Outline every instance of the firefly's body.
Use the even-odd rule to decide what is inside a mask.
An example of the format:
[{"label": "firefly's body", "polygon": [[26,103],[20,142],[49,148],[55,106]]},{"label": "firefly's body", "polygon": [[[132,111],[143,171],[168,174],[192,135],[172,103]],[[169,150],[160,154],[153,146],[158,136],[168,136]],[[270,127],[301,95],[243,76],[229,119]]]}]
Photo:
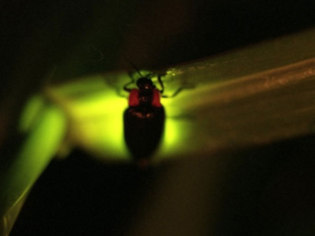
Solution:
[{"label": "firefly's body", "polygon": [[124,135],[126,144],[132,156],[137,162],[148,161],[158,146],[160,142],[164,130],[165,114],[164,107],[160,104],[161,91],[156,88],[150,79],[146,77],[143,77],[137,80],[137,84],[138,88],[134,89],[128,89],[125,85],[125,90],[129,92],[128,107],[124,113]]}]

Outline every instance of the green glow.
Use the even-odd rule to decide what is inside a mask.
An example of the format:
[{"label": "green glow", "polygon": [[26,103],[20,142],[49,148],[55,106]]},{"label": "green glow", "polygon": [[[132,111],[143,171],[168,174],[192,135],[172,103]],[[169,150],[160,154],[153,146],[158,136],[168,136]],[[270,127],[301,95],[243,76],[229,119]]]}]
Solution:
[{"label": "green glow", "polygon": [[[166,95],[171,94],[179,87],[191,82],[197,85],[195,89],[182,91],[176,98],[161,100],[166,110],[166,118],[164,138],[154,157],[154,161],[169,158],[188,156],[192,157],[204,154],[208,156],[217,151],[260,145],[294,137],[300,137],[314,132],[314,93],[310,88],[314,87],[314,49],[313,37],[315,30],[308,33],[282,39],[221,56],[169,69],[163,78]],[[127,97],[119,97],[115,91],[122,90],[124,84],[131,81],[127,74],[117,73],[87,77],[80,80],[58,86],[45,88],[43,97],[34,96],[28,103],[20,121],[19,129],[28,134],[22,146],[17,148],[18,154],[5,166],[0,174],[0,215],[0,231],[8,233],[29,190],[55,154],[66,136],[65,144],[70,144],[86,150],[103,160],[130,160],[123,138],[123,113],[127,106]],[[295,50],[292,54],[292,42],[294,42]],[[158,83],[155,76],[151,81]],[[145,70],[140,73],[146,75]]]},{"label": "green glow", "polygon": [[[112,86],[106,83],[103,76],[94,76],[62,86],[53,88],[49,93],[54,100],[62,107],[69,118],[69,142],[75,146],[81,147],[102,160],[110,160],[123,161],[130,160],[128,152],[125,146],[123,136],[123,124],[122,115],[127,106],[127,92],[124,94],[126,97],[120,97]],[[121,89],[125,83],[130,80],[128,76],[124,74],[119,76],[115,75],[111,78],[115,78],[115,84],[120,83]]]},{"label": "green glow", "polygon": [[186,153],[191,147],[188,146],[187,143],[192,143],[190,139],[191,139],[190,135],[192,128],[192,121],[186,117],[183,113],[183,108],[185,103],[182,104],[178,103],[178,97],[174,98],[168,99],[163,99],[162,101],[166,109],[166,118],[164,134],[164,138],[160,148],[157,152],[156,156],[154,158],[155,161],[158,161],[162,159],[174,158],[175,156],[179,156],[182,152]]},{"label": "green glow", "polygon": [[[123,112],[128,107],[127,98],[128,94],[122,91],[123,85],[131,80],[127,74],[110,74],[105,77],[101,75],[90,77],[61,86],[53,88],[49,92],[51,99],[57,103],[63,108],[69,119],[69,142],[75,146],[81,147],[102,160],[130,161],[130,157],[124,141],[123,132]],[[189,132],[188,126],[190,121],[181,117],[185,102],[181,99],[183,105],[179,105],[178,97],[170,99],[161,99],[166,111],[166,119],[164,137],[154,159],[158,161],[162,157],[169,157],[174,155],[183,148],[183,143],[187,141]],[[176,74],[174,71],[163,77],[167,93],[171,94],[179,86],[173,78]],[[126,97],[119,97],[116,88]],[[157,83],[157,77],[152,77],[153,82]],[[147,74],[147,71],[141,71],[141,74]],[[140,75],[134,74],[135,79]],[[115,88],[111,85],[114,84]],[[130,85],[131,87],[136,85]]]},{"label": "green glow", "polygon": [[41,109],[43,108],[44,103],[43,98],[37,95],[38,96],[33,96],[27,103],[25,108],[23,112],[20,120],[19,127],[20,131],[25,132],[26,132],[35,124],[36,120],[37,119]]},{"label": "green glow", "polygon": [[8,168],[6,172],[1,173],[0,188],[0,212],[4,217],[5,223],[9,226],[14,224],[11,222],[6,222],[9,220],[14,222],[16,213],[21,206],[20,202],[23,201],[24,197],[42,172],[48,164],[55,154],[64,136],[66,126],[65,118],[62,112],[56,107],[49,106],[43,109],[40,117],[37,118],[37,122],[33,125],[27,138],[13,162]]},{"label": "green glow", "polygon": [[107,93],[96,94],[87,98],[73,102],[72,107],[72,117],[74,117],[70,134],[74,143],[90,151],[98,156],[113,159],[126,159],[127,153],[123,140],[123,133],[122,112],[126,107],[126,99],[118,97],[106,91]]}]

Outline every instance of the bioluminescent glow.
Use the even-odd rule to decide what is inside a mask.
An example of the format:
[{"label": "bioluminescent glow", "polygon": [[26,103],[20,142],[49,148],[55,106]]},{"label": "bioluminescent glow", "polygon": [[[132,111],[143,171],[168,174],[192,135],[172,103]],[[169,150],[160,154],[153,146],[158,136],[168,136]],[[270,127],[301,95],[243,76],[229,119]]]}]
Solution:
[{"label": "bioluminescent glow", "polygon": [[[253,105],[252,95],[260,96],[279,88],[282,89],[283,82],[292,83],[304,78],[305,71],[314,61],[310,60],[294,65],[231,80],[227,79],[220,82],[205,82],[207,73],[200,73],[200,83],[191,89],[184,89],[173,98],[162,98],[161,102],[165,108],[166,116],[164,134],[159,147],[153,156],[154,161],[177,156],[189,155],[193,153],[211,153],[225,147],[241,146],[250,143],[266,142],[271,137],[282,136],[284,132],[274,128],[267,133],[268,127],[275,122],[280,111],[288,113],[283,106],[277,108],[277,112],[270,113],[270,120],[261,118],[268,116],[264,112],[274,107],[258,108],[265,105],[258,101]],[[101,75],[90,77],[60,86],[52,87],[45,91],[46,98],[61,108],[68,121],[67,137],[64,144],[84,149],[96,157],[105,160],[130,161],[131,157],[124,141],[123,128],[123,113],[128,106],[127,95],[123,90],[123,86],[130,81],[129,75],[122,74],[115,74]],[[194,73],[194,67],[184,73],[179,69],[170,70],[162,77],[165,88],[164,95],[170,95],[180,87],[184,87],[190,81],[194,81],[186,74]],[[23,123],[25,127],[31,126],[33,118],[42,105],[42,101],[34,97],[29,107],[30,115],[26,115]],[[279,77],[282,72],[293,75],[289,77]],[[158,85],[156,76],[151,80]],[[265,125],[259,126],[255,125],[258,121]],[[275,81],[267,78],[276,78],[276,76],[280,79]],[[198,67],[202,71],[208,67]],[[246,99],[246,106],[242,105]],[[248,112],[250,106],[252,112]],[[140,74],[147,74],[145,71]],[[250,117],[255,115],[255,119]]]},{"label": "bioluminescent glow", "polygon": [[[0,211],[4,216],[7,227],[11,227],[14,223],[8,221],[14,221],[18,211],[21,205],[20,202],[23,201],[24,197],[51,160],[55,155],[63,139],[66,128],[66,119],[62,111],[54,106],[47,106],[41,110],[40,116],[36,118],[36,124],[33,124],[29,130],[29,134],[26,138],[26,140],[16,157],[5,172],[1,173],[0,186]],[[26,113],[33,110],[26,109]]]},{"label": "bioluminescent glow", "polygon": [[[62,141],[66,128],[66,123],[64,115],[57,107],[46,107],[42,113],[36,124],[30,131],[30,134],[14,162],[8,171],[5,176],[5,183],[9,188],[6,195],[14,196],[18,196],[22,190],[26,189],[33,184],[36,179],[46,166],[55,154]],[[16,200],[16,197],[12,198]]]},{"label": "bioluminescent glow", "polygon": [[[274,91],[278,92],[311,76],[313,72],[308,69],[313,67],[314,60],[310,59],[285,66],[281,65],[269,70],[258,70],[265,67],[261,64],[252,68],[245,57],[240,57],[245,66],[245,70],[240,70],[239,64],[224,56],[216,60],[207,60],[170,69],[162,77],[165,89],[163,95],[171,95],[179,88],[184,88],[175,98],[162,98],[161,102],[165,108],[166,116],[164,134],[159,147],[153,157],[155,161],[166,158],[193,154],[212,153],[218,150],[243,146],[250,144],[265,143],[276,138],[280,139],[291,133],[305,132],[308,128],[301,122],[290,122],[290,127],[279,121],[281,114],[298,114],[298,110],[294,113],[294,106],[303,107],[306,103],[301,100],[300,104],[296,98],[290,106],[276,105],[271,99]],[[50,87],[44,91],[45,97],[63,111],[68,122],[67,137],[64,145],[75,146],[86,150],[95,156],[103,160],[131,160],[124,141],[123,130],[123,114],[128,105],[127,98],[128,94],[123,91],[123,86],[132,80],[126,73],[110,73],[102,75],[93,76],[58,86]],[[28,115],[23,118],[22,127],[30,127],[42,103],[38,98],[34,98]],[[139,77],[148,75],[149,71],[141,71],[133,74],[134,83]],[[149,78],[159,87],[157,77],[151,74]],[[130,88],[136,87],[136,84],[130,84]],[[251,55],[252,49],[245,52]],[[187,84],[193,84],[189,90]],[[313,115],[309,113],[310,120]],[[240,56],[236,52],[236,57]]]},{"label": "bioluminescent glow", "polygon": [[124,145],[123,134],[122,112],[126,106],[126,99],[117,96],[114,92],[109,89],[105,89],[103,92],[81,99],[74,100],[71,108],[71,125],[70,135],[72,142],[99,156],[109,159],[128,159],[127,151]]},{"label": "bioluminescent glow", "polygon": [[20,131],[25,132],[27,132],[30,128],[31,130],[32,125],[35,125],[36,123],[37,118],[39,118],[41,109],[44,108],[44,98],[38,95],[34,96],[27,102],[27,103],[21,116],[19,126]]},{"label": "bioluminescent glow", "polygon": [[[175,67],[167,71],[163,78],[165,88],[164,95],[171,95],[179,88],[192,88],[182,90],[175,98],[162,98],[166,114],[164,135],[159,147],[153,157],[153,163],[162,159],[182,157],[209,156],[216,152],[246,148],[310,134],[314,134],[315,100],[314,82],[315,75],[314,40],[315,30],[265,43],[218,57]],[[61,85],[50,86],[42,90],[42,95],[37,95],[30,99],[21,117],[19,125],[23,138],[15,156],[9,157],[0,174],[0,228],[6,227],[3,232],[8,233],[30,188],[60,148],[65,150],[75,147],[83,149],[101,160],[131,161],[123,136],[123,112],[128,107],[127,96],[122,87],[131,80],[126,73],[109,73],[103,75],[91,76]],[[141,76],[148,76],[147,70],[134,73],[134,81]],[[159,87],[157,77],[152,76],[152,81]],[[292,42],[294,42],[294,53],[292,53]]]},{"label": "bioluminescent glow", "polygon": [[172,98],[168,99],[163,99],[162,102],[165,107],[166,111],[166,119],[165,124],[164,137],[161,143],[160,148],[157,152],[157,154],[154,158],[155,161],[159,161],[159,160],[177,156],[177,154],[187,151],[187,147],[186,147],[185,143],[189,142],[190,137],[189,136],[190,131],[191,133],[192,120],[187,117],[182,113],[181,109],[183,108],[184,104],[180,104],[176,103],[176,98]]},{"label": "bioluminescent glow", "polygon": [[[68,118],[69,124],[67,143],[74,146],[81,147],[100,159],[107,160],[129,161],[131,159],[124,141],[123,130],[123,113],[128,106],[127,98],[128,94],[123,91],[123,85],[131,80],[127,74],[113,75],[113,78],[108,78],[100,75],[79,80],[65,85],[52,88],[47,92],[48,97],[62,108]],[[184,126],[191,122],[181,116],[181,110],[185,103],[179,105],[175,102],[172,103],[173,98],[161,100],[166,110],[166,119],[164,137],[161,141],[160,149],[156,153],[156,160],[162,159],[159,156],[169,156],[175,154],[181,146],[181,140],[187,140],[188,136],[188,128]],[[162,78],[165,84],[165,92],[171,93],[181,85],[176,85],[169,74]],[[148,71],[141,71],[140,73],[146,75]],[[157,77],[152,77],[153,82],[157,81]],[[115,85],[115,87],[111,86],[111,83]],[[132,84],[129,86],[137,86]]]},{"label": "bioluminescent glow", "polygon": [[[127,105],[127,97],[119,96],[116,89],[105,83],[104,76],[97,76],[87,78],[81,81],[77,81],[72,83],[51,89],[48,93],[53,101],[57,101],[62,108],[69,119],[69,129],[67,141],[72,145],[86,150],[96,157],[105,160],[122,160],[126,161],[130,160],[127,149],[124,144],[123,133],[123,128],[122,113]],[[128,77],[119,76],[116,83],[124,79],[128,81]]]}]

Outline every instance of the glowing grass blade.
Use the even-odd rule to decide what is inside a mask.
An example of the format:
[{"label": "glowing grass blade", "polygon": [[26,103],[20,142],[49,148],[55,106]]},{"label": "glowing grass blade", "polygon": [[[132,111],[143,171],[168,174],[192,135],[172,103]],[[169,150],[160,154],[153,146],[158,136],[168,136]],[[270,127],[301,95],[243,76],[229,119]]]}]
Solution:
[{"label": "glowing grass blade", "polygon": [[[156,161],[163,159],[200,154],[208,155],[222,150],[235,149],[255,145],[259,145],[312,132],[314,97],[314,91],[310,89],[313,85],[314,70],[315,66],[314,57],[314,45],[315,35],[314,30],[244,49],[221,56],[186,65],[170,68],[163,77],[166,95],[170,95],[179,88],[194,84],[195,88],[185,89],[172,99],[161,99],[166,111],[166,117],[164,137],[154,157]],[[126,73],[108,74],[88,77],[83,80],[52,88],[48,94],[52,101],[59,105],[69,117],[70,125],[70,142],[84,149],[103,160],[130,160],[123,136],[123,113],[127,106],[127,96],[120,98],[123,86],[131,80]],[[308,46],[307,50],[304,46],[299,50],[295,47],[295,54],[284,54],[292,49],[292,42],[300,42]],[[158,86],[157,77],[153,76],[152,81]]]},{"label": "glowing grass blade", "polygon": [[37,122],[30,131],[30,134],[27,138],[16,158],[9,167],[6,172],[1,173],[0,188],[0,212],[2,217],[2,227],[6,227],[5,231],[9,232],[14,222],[18,212],[29,190],[32,186],[56,153],[65,133],[66,126],[66,121],[63,113],[57,108],[52,106],[48,106],[41,112],[41,116],[37,118]]},{"label": "glowing grass blade", "polygon": [[37,95],[35,96],[34,96],[28,101],[20,119],[20,123],[19,125],[20,131],[25,132],[32,128],[33,124],[34,126],[41,110],[44,106],[44,99],[38,95]]},{"label": "glowing grass blade", "polygon": [[[154,157],[155,160],[185,155],[210,154],[224,149],[237,148],[267,143],[312,132],[314,91],[310,89],[313,85],[314,71],[314,50],[315,30],[305,32],[264,43],[217,57],[168,69],[163,77],[166,95],[171,94],[180,87],[184,87],[190,84],[196,87],[192,89],[184,90],[175,97],[170,99],[161,99],[166,111],[166,116],[164,138]],[[131,81],[127,73],[110,73],[88,77],[62,85],[51,87],[45,90],[45,96],[62,109],[69,121],[68,143],[83,149],[102,160],[110,160],[129,161],[130,159],[123,137],[123,113],[127,106],[127,94],[122,91],[123,85]],[[141,75],[146,76],[149,71],[140,71]],[[157,84],[157,77],[153,76],[152,81]],[[135,79],[140,75],[135,73]]]},{"label": "glowing grass blade", "polygon": [[[45,92],[51,100],[59,105],[68,116],[70,123],[68,137],[70,143],[75,146],[82,148],[91,153],[96,157],[102,160],[106,161],[110,160],[115,161],[129,161],[128,152],[124,144],[122,114],[127,105],[127,101],[125,97],[120,97],[114,88],[106,84],[103,76],[94,76],[81,81],[77,81],[69,84],[51,88]],[[117,77],[117,82],[124,83],[129,80],[128,75],[124,75]]]}]

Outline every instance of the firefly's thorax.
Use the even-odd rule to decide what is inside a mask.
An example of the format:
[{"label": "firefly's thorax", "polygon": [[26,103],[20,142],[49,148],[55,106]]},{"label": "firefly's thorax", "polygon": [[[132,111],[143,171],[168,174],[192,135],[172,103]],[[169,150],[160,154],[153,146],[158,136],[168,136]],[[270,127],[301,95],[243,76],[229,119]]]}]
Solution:
[{"label": "firefly's thorax", "polygon": [[151,89],[139,89],[138,100],[139,98],[139,106],[143,107],[147,107],[152,106],[153,96],[153,90]]},{"label": "firefly's thorax", "polygon": [[162,106],[160,102],[160,91],[156,88],[151,80],[145,77],[144,77],[137,80],[137,89],[133,89],[130,91],[129,98],[129,102],[128,103],[130,107],[136,107],[140,109],[144,109],[146,110],[150,108],[151,109],[155,107],[160,107]]}]

